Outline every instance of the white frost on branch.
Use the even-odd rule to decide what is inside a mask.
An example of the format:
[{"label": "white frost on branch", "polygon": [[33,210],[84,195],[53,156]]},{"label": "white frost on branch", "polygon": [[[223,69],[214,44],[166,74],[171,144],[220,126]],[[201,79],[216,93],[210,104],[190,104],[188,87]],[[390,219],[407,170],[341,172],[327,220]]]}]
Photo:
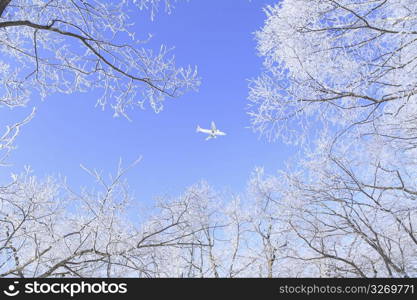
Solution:
[{"label": "white frost on branch", "polygon": [[250,87],[250,112],[253,128],[271,139],[283,137],[292,142],[305,138],[315,121],[344,130],[350,126],[368,124],[379,117],[386,106],[390,106],[392,102],[414,104],[417,90],[416,68],[417,5],[415,1],[404,0],[394,1],[366,1],[332,0],[314,1],[304,0],[284,1],[266,8],[267,19],[263,28],[256,34],[259,54],[264,57],[265,72],[257,79],[252,80]]},{"label": "white frost on branch", "polygon": [[133,4],[140,9],[149,9],[153,16],[162,1],[169,12],[171,6],[170,1],[149,0],[133,1],[68,1],[64,0],[44,1],[9,1],[3,0],[0,4],[6,4],[0,19],[0,52],[2,56],[0,67],[1,78],[0,103],[7,105],[24,105],[32,95],[38,94],[43,98],[55,93],[69,93],[97,90],[102,94],[97,103],[103,107],[109,104],[115,111],[115,115],[126,115],[129,107],[150,105],[155,112],[161,112],[166,97],[176,97],[189,90],[197,88],[199,81],[195,68],[188,67],[182,68],[175,65],[174,58],[167,47],[163,46],[157,51],[145,48],[142,44],[147,42],[138,40],[130,29],[132,21],[128,12]]}]

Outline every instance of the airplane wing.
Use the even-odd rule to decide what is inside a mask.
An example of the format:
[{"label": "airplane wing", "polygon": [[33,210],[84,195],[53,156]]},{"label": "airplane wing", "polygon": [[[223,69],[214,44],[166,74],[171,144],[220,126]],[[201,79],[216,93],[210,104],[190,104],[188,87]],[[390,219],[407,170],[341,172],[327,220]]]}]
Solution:
[{"label": "airplane wing", "polygon": [[197,130],[195,131],[203,133],[210,134],[212,133],[211,130],[207,129],[203,129],[198,126],[197,125]]},{"label": "airplane wing", "polygon": [[209,135],[205,140],[207,141],[213,138],[213,136]]},{"label": "airplane wing", "polygon": [[214,133],[216,130],[216,126],[214,121],[212,121],[211,124],[211,129]]}]

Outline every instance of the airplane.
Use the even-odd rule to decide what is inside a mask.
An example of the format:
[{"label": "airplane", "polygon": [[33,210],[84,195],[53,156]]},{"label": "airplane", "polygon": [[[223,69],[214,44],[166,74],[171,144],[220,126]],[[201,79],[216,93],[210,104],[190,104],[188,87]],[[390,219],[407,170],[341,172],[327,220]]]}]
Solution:
[{"label": "airplane", "polygon": [[206,138],[206,141],[212,139],[212,138],[216,138],[219,136],[224,136],[227,134],[217,129],[215,124],[213,120],[211,123],[211,129],[203,129],[199,126],[197,126],[197,130],[195,131],[208,134],[210,135]]}]

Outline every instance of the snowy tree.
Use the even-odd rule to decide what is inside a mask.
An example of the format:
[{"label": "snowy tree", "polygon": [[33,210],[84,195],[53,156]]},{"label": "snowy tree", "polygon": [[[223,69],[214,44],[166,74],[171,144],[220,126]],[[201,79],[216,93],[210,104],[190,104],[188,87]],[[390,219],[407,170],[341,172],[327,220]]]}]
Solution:
[{"label": "snowy tree", "polygon": [[351,157],[348,153],[343,157],[330,156],[325,152],[316,154],[314,159],[308,159],[301,163],[299,172],[287,172],[280,180],[288,187],[282,191],[282,197],[290,210],[294,212],[288,221],[292,230],[305,244],[295,256],[307,263],[315,260],[321,264],[321,276],[331,277],[416,277],[417,264],[415,258],[417,253],[416,234],[415,230],[417,209],[416,204],[415,179],[395,169],[388,169],[375,153],[361,152],[361,156]]},{"label": "snowy tree", "polygon": [[288,142],[303,143],[303,157],[279,178],[278,182],[285,182],[287,189],[281,189],[283,201],[294,213],[288,221],[292,230],[305,244],[294,256],[308,264],[313,261],[319,262],[320,276],[343,277],[350,276],[373,277],[410,277],[416,275],[416,209],[415,204],[417,187],[416,142],[416,80],[413,74],[416,64],[417,4],[413,1],[402,0],[360,1],[328,0],[319,1],[284,1],[268,7],[266,24],[257,34],[259,52],[265,59],[265,72],[250,84],[250,112],[253,128],[271,139],[282,138]]},{"label": "snowy tree", "polygon": [[13,176],[13,183],[0,189],[0,277],[124,277],[128,276],[139,277],[175,277],[175,272],[166,266],[175,262],[173,254],[178,250],[185,252],[195,249],[202,249],[209,246],[204,236],[211,229],[208,223],[200,219],[193,208],[201,198],[187,196],[172,200],[162,198],[155,210],[148,210],[142,218],[127,216],[126,211],[132,203],[123,175],[128,170],[120,167],[115,175],[106,181],[99,172],[88,170],[98,183],[94,189],[85,189],[80,192],[75,192],[62,183],[50,178],[43,181],[35,178],[28,169],[24,174]]},{"label": "snowy tree", "polygon": [[413,1],[404,0],[392,1],[381,0],[377,1],[326,0],[320,1],[296,0],[284,1],[266,8],[267,18],[265,25],[257,34],[259,54],[265,57],[265,72],[251,83],[250,96],[251,106],[250,113],[254,128],[273,139],[282,136],[304,138],[310,125],[317,120],[330,126],[345,130],[349,128],[377,124],[390,115],[406,119],[414,109],[416,98],[416,80],[413,74],[416,66],[416,46],[417,4]]},{"label": "snowy tree", "polygon": [[141,10],[150,10],[152,18],[163,1],[167,10],[171,10],[171,0],[98,1],[72,0],[40,1],[0,0],[0,52],[2,56],[0,63],[0,76],[1,80],[0,105],[15,106],[25,105],[32,95],[38,95],[43,98],[54,93],[69,93],[98,89],[102,93],[96,104],[103,106],[110,105],[114,110],[116,115],[126,115],[128,107],[150,105],[155,112],[161,111],[166,97],[175,97],[190,89],[196,88],[200,84],[194,68],[177,68],[168,48],[164,45],[157,51],[143,47],[149,39],[146,35],[141,39],[136,38],[135,33],[131,31],[131,23],[128,12],[135,7]]},{"label": "snowy tree", "polygon": [[[101,1],[38,1],[0,0],[0,7],[0,107],[12,108],[25,106],[32,96],[44,98],[55,93],[85,92],[96,89],[102,93],[97,103],[103,107],[109,104],[114,110],[115,115],[127,116],[127,108],[150,105],[155,112],[161,112],[166,97],[177,97],[187,90],[194,89],[200,84],[194,68],[177,68],[168,48],[163,46],[157,51],[144,48],[150,37],[138,39],[130,29],[129,13],[132,9],[149,10],[151,19],[155,17],[159,7],[164,4],[166,12],[171,12],[173,1],[165,0]],[[202,246],[200,242],[188,239],[204,228],[195,226],[184,219],[188,205],[179,201],[161,201],[155,213],[139,220],[138,224],[131,222],[125,211],[132,201],[122,177],[126,170],[120,166],[115,176],[106,181],[99,172],[87,170],[95,179],[97,184],[94,188],[75,192],[64,183],[51,177],[41,181],[32,175],[30,168],[20,175],[12,174],[12,181],[0,187],[0,277],[114,277],[127,276],[150,277],[161,276],[160,266],[155,264],[156,248],[193,247]],[[4,163],[11,150],[22,126],[29,122],[34,115],[34,110],[27,118],[8,127],[0,137],[0,164]]]}]

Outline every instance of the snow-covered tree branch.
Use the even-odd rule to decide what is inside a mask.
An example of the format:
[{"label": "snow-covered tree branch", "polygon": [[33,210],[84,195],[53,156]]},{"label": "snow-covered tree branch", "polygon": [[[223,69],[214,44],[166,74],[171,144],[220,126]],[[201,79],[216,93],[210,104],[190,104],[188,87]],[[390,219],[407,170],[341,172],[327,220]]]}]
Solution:
[{"label": "snow-covered tree branch", "polygon": [[267,20],[262,30],[257,33],[259,53],[265,57],[265,72],[250,84],[250,112],[253,128],[271,139],[283,138],[287,142],[304,142],[303,154],[298,163],[282,174],[277,181],[286,185],[281,188],[281,200],[293,214],[287,221],[296,237],[305,244],[296,250],[291,256],[309,264],[314,261],[319,262],[320,276],[343,277],[411,277],[416,275],[415,256],[417,252],[415,240],[416,189],[416,117],[417,83],[414,74],[417,55],[416,33],[417,23],[417,6],[415,2],[404,0],[359,1],[327,0],[321,1],[283,1],[266,9]]},{"label": "snow-covered tree branch", "polygon": [[[116,115],[126,115],[128,107],[150,105],[155,112],[161,111],[166,97],[175,97],[190,89],[195,89],[199,83],[195,69],[190,67],[184,68],[177,68],[168,47],[163,46],[157,51],[144,48],[148,37],[138,40],[130,29],[128,10],[133,8],[150,10],[153,18],[161,0],[117,1],[21,1],[17,0],[7,1],[2,0],[0,4],[0,50],[2,54],[1,69],[2,85],[0,103],[7,105],[24,105],[29,99],[30,95],[38,94],[43,98],[54,93],[69,93],[97,89],[101,91],[101,96],[97,103],[102,106],[109,105],[114,109]],[[170,1],[164,1],[168,11],[171,6]]]},{"label": "snow-covered tree branch", "polygon": [[333,0],[319,1],[297,0],[295,1],[283,1],[276,5],[267,7],[267,20],[262,30],[257,33],[259,53],[265,58],[265,72],[258,78],[252,81],[250,94],[251,106],[250,113],[254,128],[273,139],[280,136],[305,138],[306,129],[316,120],[343,129],[376,123],[391,114],[401,118],[415,105],[417,83],[413,75],[416,64],[416,45],[417,5],[412,1],[357,1]]},{"label": "snow-covered tree branch", "polygon": [[0,277],[122,277],[126,276],[145,277],[171,276],[163,272],[164,261],[169,250],[181,249],[204,248],[209,246],[208,240],[196,238],[213,229],[209,223],[201,222],[200,215],[194,215],[193,207],[199,205],[192,189],[183,197],[173,200],[161,199],[154,213],[149,215],[139,223],[129,221],[130,217],[126,213],[126,209],[132,204],[126,184],[122,177],[126,169],[119,168],[117,175],[106,181],[98,172],[90,171],[97,182],[97,189],[74,192],[65,185],[50,178],[40,181],[30,174],[30,170],[20,175],[14,175],[11,184],[0,189],[0,222],[2,223],[0,235]]}]

